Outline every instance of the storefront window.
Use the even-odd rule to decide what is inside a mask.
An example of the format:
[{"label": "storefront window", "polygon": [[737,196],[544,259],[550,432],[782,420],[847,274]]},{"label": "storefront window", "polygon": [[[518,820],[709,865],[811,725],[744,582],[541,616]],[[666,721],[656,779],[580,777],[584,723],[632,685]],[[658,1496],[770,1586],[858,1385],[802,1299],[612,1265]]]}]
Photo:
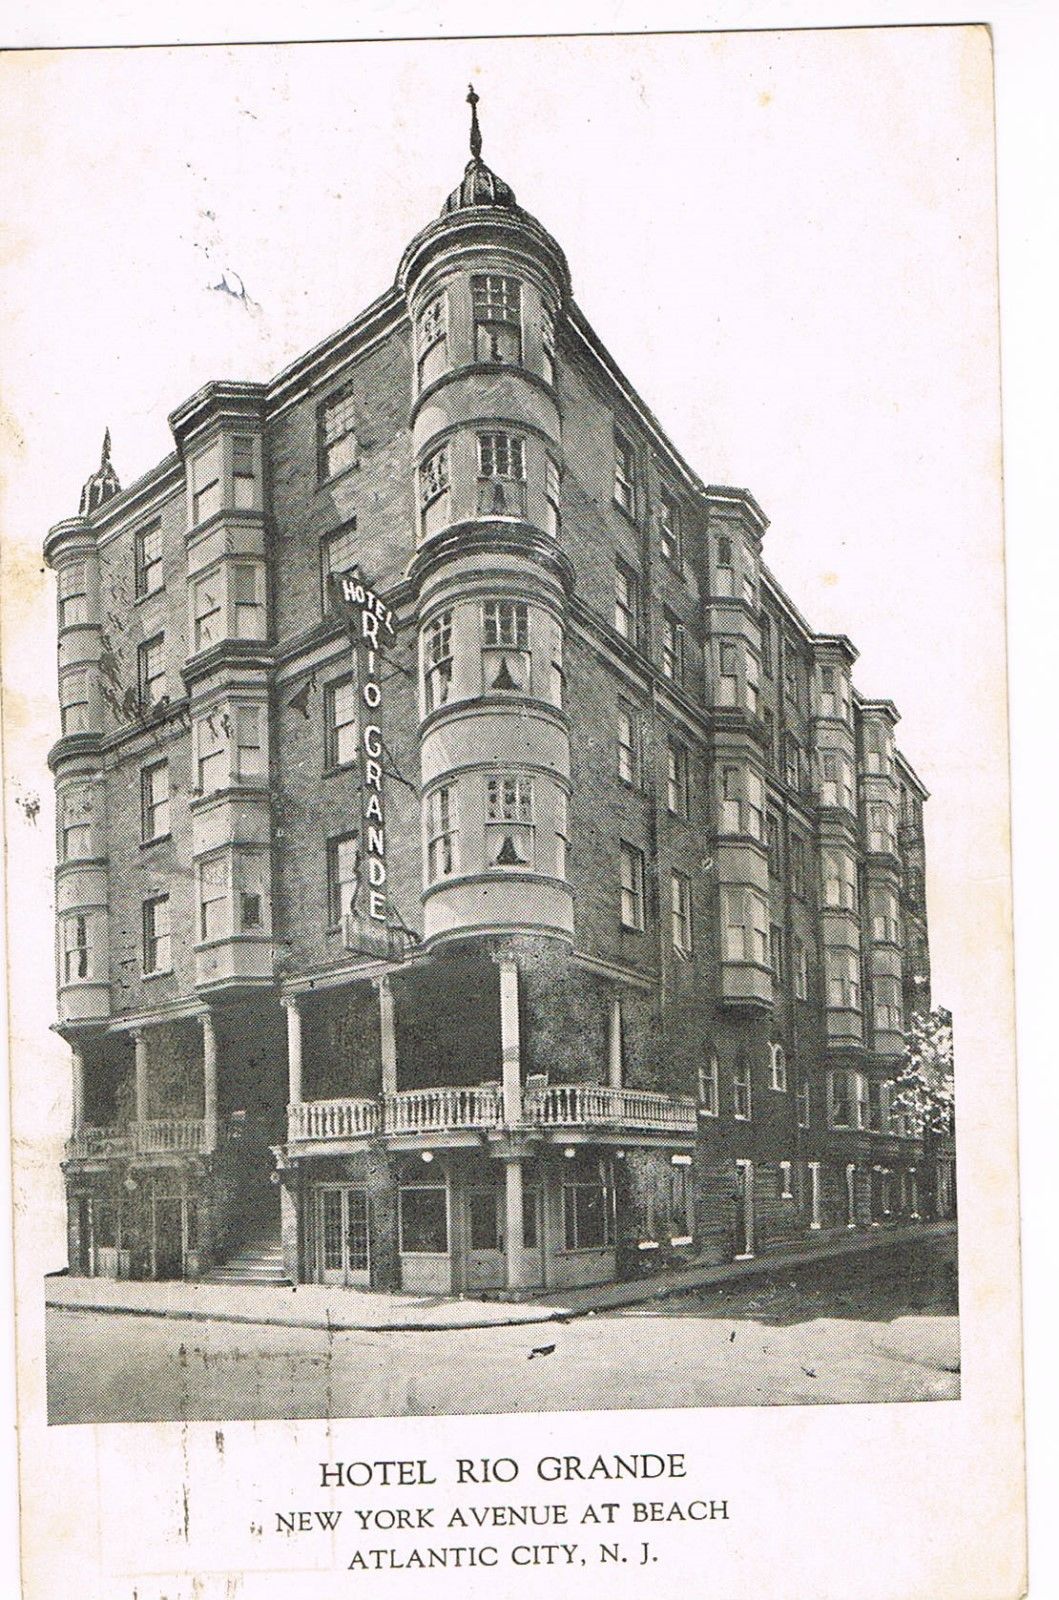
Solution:
[{"label": "storefront window", "polygon": [[400,1192],[400,1248],[402,1253],[448,1254],[448,1226],[446,1192],[443,1186],[404,1187]]}]

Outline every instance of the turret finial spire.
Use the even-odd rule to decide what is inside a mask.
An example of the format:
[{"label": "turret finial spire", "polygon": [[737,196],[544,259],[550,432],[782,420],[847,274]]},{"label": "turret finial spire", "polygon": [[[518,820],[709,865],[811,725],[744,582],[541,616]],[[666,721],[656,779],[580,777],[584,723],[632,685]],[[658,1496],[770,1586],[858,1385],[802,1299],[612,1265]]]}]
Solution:
[{"label": "turret finial spire", "polygon": [[100,467],[104,469],[110,466],[111,450],[111,437],[109,425],[105,431],[102,447],[101,460]]},{"label": "turret finial spire", "polygon": [[467,101],[471,108],[470,146],[472,157],[476,160],[481,159],[482,139],[478,118],[477,109],[479,97],[475,92],[473,84],[470,83]]}]

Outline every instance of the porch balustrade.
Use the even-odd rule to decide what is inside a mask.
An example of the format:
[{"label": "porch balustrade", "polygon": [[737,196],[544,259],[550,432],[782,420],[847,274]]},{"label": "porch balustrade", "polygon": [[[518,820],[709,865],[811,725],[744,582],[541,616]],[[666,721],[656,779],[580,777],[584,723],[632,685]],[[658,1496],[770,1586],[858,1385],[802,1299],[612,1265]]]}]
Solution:
[{"label": "porch balustrade", "polygon": [[124,1155],[179,1153],[199,1154],[208,1152],[210,1144],[204,1119],[163,1118],[123,1127],[85,1127],[66,1142],[67,1159],[86,1159]]},{"label": "porch balustrade", "polygon": [[[346,1139],[375,1134],[424,1134],[498,1127],[503,1126],[503,1100],[500,1085],[449,1087],[402,1091],[374,1101],[362,1098],[309,1101],[290,1107],[288,1135],[292,1142]],[[648,1091],[592,1085],[557,1085],[523,1092],[521,1125],[546,1129],[609,1127],[668,1133],[691,1133],[697,1125],[694,1102]]]}]

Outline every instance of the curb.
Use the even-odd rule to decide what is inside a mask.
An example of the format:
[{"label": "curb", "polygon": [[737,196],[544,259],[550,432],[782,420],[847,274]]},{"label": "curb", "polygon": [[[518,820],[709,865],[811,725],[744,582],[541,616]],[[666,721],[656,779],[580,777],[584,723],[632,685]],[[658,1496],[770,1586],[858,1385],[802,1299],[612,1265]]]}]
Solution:
[{"label": "curb", "polygon": [[326,1318],[300,1318],[181,1307],[146,1308],[88,1301],[69,1304],[45,1298],[46,1308],[56,1311],[87,1312],[169,1320],[213,1322],[242,1325],[280,1327],[330,1333],[427,1333],[471,1331],[561,1323],[689,1293],[716,1284],[739,1282],[828,1260],[866,1254],[878,1249],[957,1233],[956,1220],[926,1225],[921,1229],[886,1232],[787,1255],[763,1256],[739,1265],[739,1271],[731,1271],[732,1264],[703,1269],[703,1276],[690,1281],[668,1283],[660,1279],[642,1281],[642,1291],[613,1302],[580,1307],[562,1306],[532,1314],[491,1319],[364,1323]]}]

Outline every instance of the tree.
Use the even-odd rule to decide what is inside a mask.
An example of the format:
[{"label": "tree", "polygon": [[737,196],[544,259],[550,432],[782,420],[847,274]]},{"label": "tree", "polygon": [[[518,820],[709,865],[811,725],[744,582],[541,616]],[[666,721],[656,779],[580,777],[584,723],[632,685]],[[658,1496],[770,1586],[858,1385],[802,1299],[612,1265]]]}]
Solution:
[{"label": "tree", "polygon": [[917,1136],[950,1136],[954,1129],[954,1077],[952,1021],[951,1012],[941,1007],[925,1013],[914,1013],[911,1020],[902,1062],[895,1079],[893,1104],[896,1110],[905,1114],[909,1131]]}]

